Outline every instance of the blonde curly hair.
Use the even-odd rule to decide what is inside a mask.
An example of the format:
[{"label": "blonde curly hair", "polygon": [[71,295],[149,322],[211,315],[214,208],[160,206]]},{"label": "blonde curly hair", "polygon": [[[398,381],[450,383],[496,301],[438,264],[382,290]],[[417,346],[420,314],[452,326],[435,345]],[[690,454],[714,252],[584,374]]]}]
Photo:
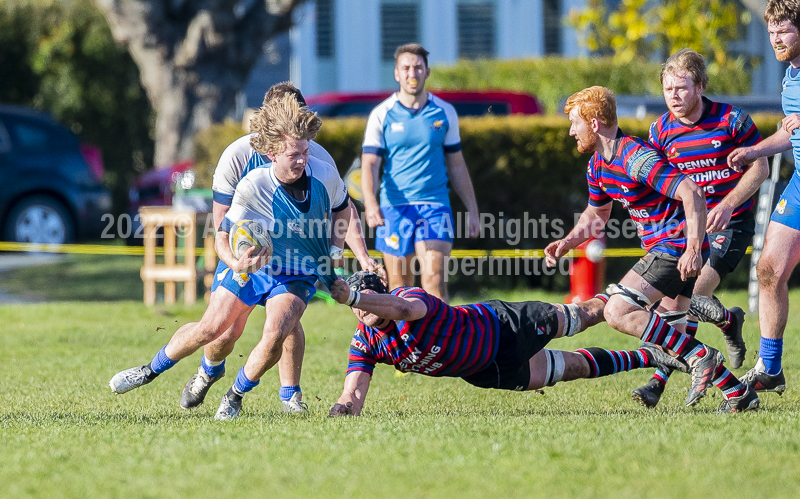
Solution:
[{"label": "blonde curly hair", "polygon": [[285,149],[285,137],[291,137],[297,140],[313,140],[319,131],[322,123],[318,115],[307,107],[300,105],[296,97],[290,93],[286,93],[282,96],[277,97],[264,104],[256,113],[250,122],[250,132],[257,134],[250,139],[251,146],[256,152],[266,155],[271,151],[273,155],[280,155]]}]

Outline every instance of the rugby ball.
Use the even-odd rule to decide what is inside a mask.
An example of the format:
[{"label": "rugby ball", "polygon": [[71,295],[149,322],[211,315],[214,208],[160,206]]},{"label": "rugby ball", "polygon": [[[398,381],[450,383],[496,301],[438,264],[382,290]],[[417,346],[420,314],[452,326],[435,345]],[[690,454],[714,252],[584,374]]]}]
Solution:
[{"label": "rugby ball", "polygon": [[258,222],[251,220],[241,220],[233,225],[229,233],[229,241],[231,249],[235,258],[238,259],[251,247],[255,246],[256,250],[252,253],[254,255],[260,252],[263,247],[268,249],[268,256],[272,256],[272,243],[271,238],[267,230]]}]

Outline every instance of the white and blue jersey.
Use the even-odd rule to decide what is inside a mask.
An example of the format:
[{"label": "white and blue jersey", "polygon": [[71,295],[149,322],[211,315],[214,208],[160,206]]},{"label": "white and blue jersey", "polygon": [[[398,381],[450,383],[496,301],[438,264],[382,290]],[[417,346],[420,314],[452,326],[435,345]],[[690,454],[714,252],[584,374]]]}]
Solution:
[{"label": "white and blue jersey", "polygon": [[[227,147],[221,156],[214,173],[212,187],[213,201],[227,206],[231,205],[237,185],[246,174],[256,169],[267,167],[272,163],[267,157],[255,151],[250,144],[250,139],[257,134],[248,134],[236,140]],[[327,151],[314,141],[309,141],[309,156],[325,162],[335,167],[335,162]]]},{"label": "white and blue jersey", "polygon": [[331,164],[310,157],[305,172],[308,177],[308,187],[305,200],[297,201],[281,186],[271,166],[256,168],[249,172],[238,184],[231,205],[221,226],[222,230],[229,231],[231,226],[238,221],[249,219],[258,221],[269,231],[273,246],[273,256],[268,269],[272,275],[316,276],[329,287],[335,278],[329,259],[330,240],[329,235],[332,225],[332,212],[342,210],[349,201],[347,190],[336,169]]},{"label": "white and blue jersey", "polygon": [[440,204],[449,206],[448,178],[445,162],[445,153],[458,152],[461,148],[457,114],[451,105],[429,93],[427,103],[419,109],[410,109],[403,106],[395,93],[372,110],[368,120],[362,152],[375,154],[384,158],[383,173],[380,189],[380,203],[381,207],[414,204]]},{"label": "white and blue jersey", "polygon": [[[795,172],[780,198],[771,216],[771,220],[800,231],[800,130],[794,130],[790,138],[792,146],[795,165]],[[787,69],[783,80],[782,103],[783,112],[787,116],[794,113],[800,113],[800,68],[794,68],[790,65]]]}]

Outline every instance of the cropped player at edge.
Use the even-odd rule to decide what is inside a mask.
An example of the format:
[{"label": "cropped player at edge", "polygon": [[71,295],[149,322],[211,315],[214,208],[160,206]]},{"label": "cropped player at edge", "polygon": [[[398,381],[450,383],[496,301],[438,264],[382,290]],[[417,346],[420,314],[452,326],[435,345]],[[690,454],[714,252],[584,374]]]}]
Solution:
[{"label": "cropped player at edge", "polygon": [[[694,285],[709,250],[706,235],[706,207],[703,191],[689,178],[683,175],[645,141],[625,134],[617,125],[616,102],[612,91],[596,85],[568,97],[564,111],[570,119],[570,136],[576,137],[578,152],[593,153],[587,168],[589,201],[577,224],[566,237],[545,247],[547,265],[555,265],[557,259],[593,236],[609,219],[613,200],[620,201],[636,224],[646,254],[618,283],[608,286],[610,297],[604,311],[605,319],[611,327],[621,332],[659,345],[690,367],[691,384],[686,400],[686,406],[696,405],[706,394],[707,389],[712,383],[722,390],[725,399],[718,412],[734,412],[758,409],[759,399],[755,392],[742,383],[723,365],[724,359],[719,352],[683,332]],[[649,308],[661,299],[654,313]]]},{"label": "cropped player at edge", "polygon": [[[341,245],[344,231],[335,230],[338,222],[347,226],[349,199],[343,182],[332,165],[308,158],[309,140],[314,138],[321,124],[320,119],[306,107],[301,107],[293,95],[288,94],[269,102],[265,109],[269,126],[252,145],[269,157],[272,167],[253,170],[239,184],[216,238],[217,253],[230,269],[220,278],[205,315],[222,324],[214,331],[225,332],[237,318],[257,304],[265,305],[266,319],[262,337],[237,375],[234,385],[224,397],[215,417],[221,421],[239,416],[243,396],[258,385],[259,378],[281,358],[283,342],[299,326],[299,320],[315,290],[314,283],[318,278],[330,286],[334,278],[329,252],[332,246]],[[216,338],[214,334],[204,334],[204,328],[187,326],[179,329],[148,365],[123,371],[114,376],[109,384],[115,393],[124,393],[150,382],[177,362]],[[273,246],[273,257],[269,260],[262,254],[254,255],[255,246],[237,260],[233,255],[228,242],[228,231],[233,224],[243,219],[256,220],[269,231]],[[334,226],[330,242],[328,236],[331,222]]]},{"label": "cropped player at edge", "polygon": [[375,366],[379,363],[393,365],[397,370],[437,377],[460,377],[476,387],[521,391],[537,389],[563,381],[604,376],[640,368],[657,366],[687,369],[683,365],[650,343],[632,351],[609,351],[598,347],[569,352],[544,349],[551,339],[574,335],[603,320],[603,306],[608,297],[602,294],[583,303],[564,305],[533,301],[512,303],[495,300],[470,305],[452,306],[419,288],[401,287],[389,293],[383,281],[376,274],[362,271],[351,276],[347,281],[337,280],[331,289],[331,295],[339,303],[349,305],[359,322],[351,343],[343,393],[329,412],[330,416],[359,415],[362,410]]},{"label": "cropped player at edge", "polygon": [[[683,49],[670,56],[663,66],[661,76],[664,98],[669,110],[651,125],[649,140],[670,162],[704,190],[708,212],[706,227],[710,246],[710,255],[695,283],[685,333],[694,336],[698,328],[698,319],[715,325],[722,331],[732,368],[740,368],[744,360],[746,349],[742,334],[745,312],[739,307],[725,308],[713,294],[722,279],[737,267],[753,238],[755,225],[753,196],[770,173],[766,158],[758,159],[741,172],[728,167],[727,156],[736,147],[754,145],[762,139],[750,116],[738,108],[725,103],[713,102],[702,95],[709,81],[703,56],[691,49]],[[647,384],[634,390],[634,397],[647,407],[656,407],[671,373],[658,371]]]}]

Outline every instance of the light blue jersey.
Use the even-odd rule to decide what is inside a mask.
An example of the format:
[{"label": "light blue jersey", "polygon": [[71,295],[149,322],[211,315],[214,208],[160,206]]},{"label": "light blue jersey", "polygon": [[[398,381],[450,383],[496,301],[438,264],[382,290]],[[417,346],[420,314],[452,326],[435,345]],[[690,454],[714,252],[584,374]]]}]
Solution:
[{"label": "light blue jersey", "polygon": [[346,188],[335,168],[327,163],[310,157],[305,171],[308,177],[308,191],[305,201],[297,201],[281,187],[271,166],[253,169],[238,184],[230,208],[221,227],[227,232],[234,223],[247,219],[259,221],[270,234],[273,246],[273,256],[269,266],[272,274],[316,276],[328,286],[336,279],[329,261],[330,233],[332,222],[332,211],[338,211],[349,202]]},{"label": "light blue jersey", "polygon": [[448,178],[445,162],[445,153],[458,152],[461,148],[457,114],[451,105],[429,93],[427,102],[421,109],[409,109],[399,103],[396,92],[376,107],[369,116],[362,152],[376,154],[384,158],[380,195],[380,206],[393,206],[413,204],[440,204],[449,206]]},{"label": "light blue jersey", "polygon": [[[800,113],[800,70],[793,70],[791,64],[787,69],[782,83],[783,89],[781,96],[783,112],[787,116],[794,113]],[[793,149],[793,154],[795,165],[795,173],[800,177],[800,131],[796,130],[791,134],[791,142]]]}]

